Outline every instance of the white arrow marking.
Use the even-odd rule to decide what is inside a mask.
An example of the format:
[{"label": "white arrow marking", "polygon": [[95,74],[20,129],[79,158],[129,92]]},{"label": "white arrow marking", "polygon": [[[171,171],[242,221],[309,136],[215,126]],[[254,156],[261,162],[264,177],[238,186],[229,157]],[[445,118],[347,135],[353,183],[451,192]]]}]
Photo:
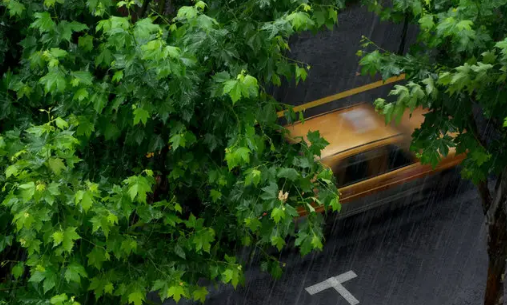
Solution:
[{"label": "white arrow marking", "polygon": [[359,301],[341,284],[358,276],[352,271],[347,272],[342,274],[335,277],[332,277],[322,282],[316,284],[312,286],[305,288],[307,292],[311,295],[313,295],[322,291],[330,288],[334,288],[343,298],[349,302],[349,304],[354,305],[359,304]]}]

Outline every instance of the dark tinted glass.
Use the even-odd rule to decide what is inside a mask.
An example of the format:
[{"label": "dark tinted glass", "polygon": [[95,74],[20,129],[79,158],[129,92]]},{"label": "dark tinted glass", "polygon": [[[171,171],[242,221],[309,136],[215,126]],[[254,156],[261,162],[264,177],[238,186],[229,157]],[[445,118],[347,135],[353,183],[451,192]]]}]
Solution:
[{"label": "dark tinted glass", "polygon": [[[337,179],[337,187],[343,187],[349,185],[395,170],[413,163],[413,159],[410,154],[406,152],[402,149],[395,145],[387,145],[387,146],[354,155],[340,162],[333,170],[334,173]],[[375,164],[375,162],[381,162],[385,164]],[[386,159],[381,157],[386,154],[387,154]],[[387,162],[387,167],[386,164],[383,162]]]},{"label": "dark tinted glass", "polygon": [[388,165],[387,172],[392,171],[411,164],[414,163],[412,156],[407,152],[395,145],[387,145],[386,147],[388,151]]}]

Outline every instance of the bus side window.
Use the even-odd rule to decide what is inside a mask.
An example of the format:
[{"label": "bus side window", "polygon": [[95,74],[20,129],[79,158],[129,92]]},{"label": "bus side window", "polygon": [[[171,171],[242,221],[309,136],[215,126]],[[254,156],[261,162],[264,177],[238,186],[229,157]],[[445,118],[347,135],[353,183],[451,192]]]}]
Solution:
[{"label": "bus side window", "polygon": [[340,187],[352,184],[368,178],[368,160],[363,152],[362,153],[349,157],[341,161],[338,165],[333,168],[333,171],[336,177],[337,181],[337,187]]},{"label": "bus side window", "polygon": [[331,167],[336,178],[338,188],[343,187],[368,179],[372,178],[409,165],[415,163],[414,159],[409,153],[396,145],[391,144],[362,152],[344,159]]},{"label": "bus side window", "polygon": [[388,167],[387,172],[392,171],[409,165],[415,163],[414,159],[410,154],[410,153],[406,151],[399,147],[400,146],[389,144],[391,145],[387,145],[388,155]]}]

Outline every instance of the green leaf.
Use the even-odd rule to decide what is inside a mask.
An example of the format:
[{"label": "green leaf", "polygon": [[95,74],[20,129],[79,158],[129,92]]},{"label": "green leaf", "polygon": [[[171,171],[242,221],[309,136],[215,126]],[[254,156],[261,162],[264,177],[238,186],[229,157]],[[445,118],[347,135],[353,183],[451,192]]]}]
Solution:
[{"label": "green leaf", "polygon": [[276,222],[274,223],[279,223],[281,219],[285,219],[285,213],[283,209],[276,207],[272,210],[271,214],[271,218]]},{"label": "green leaf", "polygon": [[11,176],[17,176],[19,171],[18,166],[15,164],[7,167],[5,171],[6,178],[9,178]]},{"label": "green leaf", "polygon": [[203,303],[204,303],[208,294],[208,291],[206,287],[199,287],[198,289],[194,290],[193,295],[193,300],[195,301],[199,301]]},{"label": "green leaf", "polygon": [[338,197],[334,197],[330,202],[329,204],[331,207],[333,211],[333,212],[337,212],[338,210],[338,213],[341,209],[341,203],[340,205]]},{"label": "green leaf", "polygon": [[432,29],[434,25],[433,18],[434,17],[430,14],[426,14],[419,19],[419,23],[421,27],[421,29],[428,31]]},{"label": "green leaf", "polygon": [[77,100],[81,102],[82,101],[89,98],[89,94],[86,88],[81,88],[77,90],[73,97],[73,100]]},{"label": "green leaf", "polygon": [[338,21],[338,11],[335,9],[330,8],[328,11],[329,13],[329,17],[333,22],[335,25]]},{"label": "green leaf", "polygon": [[175,150],[179,148],[179,147],[183,147],[183,149],[186,145],[186,140],[184,136],[184,134],[177,134],[175,135],[174,135],[170,138],[169,143],[171,143],[173,150]]},{"label": "green leaf", "polygon": [[394,111],[394,106],[396,106],[392,103],[390,103],[385,105],[383,111],[383,115],[385,116],[385,120],[386,124],[390,123],[391,122]]},{"label": "green leaf", "polygon": [[311,152],[315,155],[320,156],[321,152],[321,150],[325,148],[329,144],[325,139],[320,136],[320,132],[318,130],[313,132],[312,131],[308,131],[307,136],[308,142],[309,140],[311,144],[310,148]]},{"label": "green leaf", "polygon": [[281,178],[285,178],[291,181],[296,181],[299,177],[300,176],[298,172],[293,168],[281,168],[278,170],[277,177]]},{"label": "green leaf", "polygon": [[63,303],[63,302],[68,300],[68,296],[64,293],[59,295],[54,296],[50,299],[50,303],[58,305]]},{"label": "green leaf", "polygon": [[278,185],[275,183],[270,183],[269,185],[263,188],[262,189],[263,192],[260,197],[265,200],[277,199]]},{"label": "green leaf", "polygon": [[100,54],[95,58],[95,65],[96,67],[100,66],[104,67],[108,67],[110,66],[113,59],[111,51],[107,48],[104,48]]},{"label": "green leaf", "polygon": [[157,32],[161,30],[160,26],[157,24],[153,23],[151,18],[145,18],[140,20],[139,20],[135,23],[134,32],[134,36],[138,39],[145,39],[149,38],[152,34]]},{"label": "green leaf", "polygon": [[483,57],[483,62],[486,64],[491,64],[495,62],[497,58],[497,56],[494,51],[488,51],[484,52],[481,54]]},{"label": "green leaf", "polygon": [[59,117],[58,116],[55,120],[55,122],[58,128],[59,128],[63,130],[67,128],[68,128],[69,124],[67,123],[68,122]]},{"label": "green leaf", "polygon": [[210,192],[211,197],[213,202],[217,202],[222,196],[222,193],[216,190],[212,189]]},{"label": "green leaf", "polygon": [[11,1],[7,1],[7,7],[9,11],[9,14],[11,17],[16,15],[20,17],[25,9],[26,9],[25,5],[15,0],[9,0]]},{"label": "green leaf", "polygon": [[75,71],[70,74],[75,78],[71,81],[72,86],[76,87],[76,86],[80,85],[91,86],[93,82],[93,77],[91,73],[87,71]]},{"label": "green leaf", "polygon": [[202,1],[198,1],[194,6],[196,8],[202,10],[200,11],[204,10],[207,5],[207,4]]},{"label": "green leaf", "polygon": [[135,305],[142,305],[144,300],[145,300],[145,293],[141,292],[140,290],[136,290],[128,295],[128,300],[129,304],[133,303]]},{"label": "green leaf", "polygon": [[296,31],[304,30],[308,29],[314,25],[314,23],[310,18],[308,14],[304,12],[294,12],[286,17],[285,19],[290,22]]},{"label": "green leaf", "polygon": [[211,246],[211,242],[215,241],[214,240],[214,233],[213,229],[209,228],[207,229],[201,230],[195,233],[192,239],[192,241],[195,246],[195,249],[198,253],[201,249],[208,253],[210,253]]},{"label": "green leaf", "polygon": [[381,66],[381,55],[378,50],[372,51],[374,52],[369,53],[362,58],[359,63],[360,63],[361,67],[361,74],[364,75],[370,74],[371,77],[375,76],[376,73],[380,70]]},{"label": "green leaf", "polygon": [[306,69],[302,68],[296,66],[296,83],[297,85],[299,81],[301,78],[304,82],[305,81],[307,76],[307,72]]},{"label": "green leaf", "polygon": [[177,14],[177,18],[182,19],[192,19],[196,17],[198,13],[197,9],[193,7],[189,6],[183,6],[178,10]]},{"label": "green leaf", "polygon": [[110,282],[108,282],[104,287],[104,293],[111,294],[113,294],[114,287],[112,283]]},{"label": "green leaf", "polygon": [[314,249],[322,250],[323,249],[323,245],[320,238],[316,235],[315,234],[312,238],[311,243]]},{"label": "green leaf", "polygon": [[182,247],[178,244],[177,243],[174,249],[176,254],[183,259],[186,259],[186,255],[185,252]]},{"label": "green leaf", "polygon": [[85,52],[89,52],[93,50],[94,46],[93,45],[93,36],[89,35],[83,35],[85,36],[80,36],[78,39],[78,46],[84,50]]},{"label": "green leaf", "polygon": [[473,29],[471,27],[473,24],[474,23],[470,20],[462,20],[456,24],[456,28],[461,31],[462,30],[469,30]]},{"label": "green leaf", "polygon": [[77,135],[85,135],[88,137],[90,137],[95,128],[94,124],[88,119],[88,117],[81,116],[79,117],[78,118],[78,122]]},{"label": "green leaf", "polygon": [[78,263],[74,262],[68,265],[64,275],[67,282],[74,281],[72,282],[80,283],[81,281],[81,277],[87,278],[88,276],[86,271],[82,265]]},{"label": "green leaf", "polygon": [[233,106],[241,97],[241,89],[240,82],[237,80],[229,80],[224,83],[223,92],[224,95],[227,94],[229,95],[233,103]]},{"label": "green leaf", "polygon": [[93,203],[93,195],[89,192],[91,191],[85,191],[79,190],[81,191],[76,192],[75,197],[75,202],[76,204],[80,204],[84,211],[86,212],[92,207]]},{"label": "green leaf", "polygon": [[279,236],[271,236],[271,243],[274,247],[275,245],[280,252],[283,248],[285,244],[285,243],[284,239]]},{"label": "green leaf", "polygon": [[258,83],[256,78],[250,75],[245,75],[241,82],[241,87],[242,95],[246,97],[257,97],[258,95],[258,89],[259,91]]},{"label": "green leaf", "polygon": [[113,76],[112,79],[113,82],[120,82],[123,78],[124,75],[123,70],[118,70],[120,71],[116,71]]},{"label": "green leaf", "polygon": [[141,176],[133,176],[127,179],[127,181],[129,186],[128,190],[128,194],[129,194],[131,199],[133,200],[137,199],[138,202],[142,203],[146,203],[146,201],[147,193],[151,192],[151,186],[149,182],[145,177]]},{"label": "green leaf", "polygon": [[181,204],[175,203],[174,209],[181,214],[182,212],[182,207],[179,205]]},{"label": "green leaf", "polygon": [[186,294],[184,288],[180,285],[175,285],[168,288],[167,295],[169,297],[171,297],[178,303],[181,298],[181,296],[186,296]]},{"label": "green leaf", "polygon": [[64,236],[62,244],[62,247],[66,252],[71,253],[72,249],[74,245],[74,241],[79,239],[81,238],[77,233],[76,231],[77,227],[67,227],[64,232]]},{"label": "green leaf", "polygon": [[23,199],[25,202],[28,201],[34,196],[36,188],[34,182],[29,182],[21,185],[19,185],[19,189],[23,190],[22,191],[22,195]]},{"label": "green leaf", "polygon": [[88,259],[88,265],[95,266],[98,270],[102,269],[102,265],[105,261],[109,260],[109,254],[102,249],[98,247],[94,247],[91,252],[87,255]]},{"label": "green leaf", "polygon": [[34,28],[39,30],[41,33],[48,32],[54,29],[55,28],[55,24],[52,19],[50,14],[47,12],[43,12],[41,13],[39,12],[34,14],[35,19],[36,19],[30,26],[30,28]]},{"label": "green leaf", "polygon": [[150,117],[150,116],[149,112],[142,108],[136,108],[134,111],[134,125],[138,125],[141,121],[143,124],[144,125],[146,125],[147,121]]},{"label": "green leaf", "polygon": [[[73,22],[70,22],[69,26],[73,32],[80,32],[88,29],[90,28],[86,25],[82,23],[75,21],[71,21]],[[62,4],[63,2],[65,0],[62,0]]]},{"label": "green leaf", "polygon": [[41,77],[39,82],[44,85],[45,93],[50,93],[63,92],[66,88],[66,83],[65,74],[61,71],[57,69],[51,69],[45,76]]},{"label": "green leaf", "polygon": [[57,231],[52,234],[52,236],[54,243],[53,247],[55,247],[62,243],[62,242],[64,238],[64,232],[62,231]]},{"label": "green leaf", "polygon": [[48,163],[49,167],[53,172],[55,174],[58,176],[61,174],[62,170],[65,170],[66,168],[65,164],[64,164],[62,159],[58,158],[50,158],[49,160],[48,158]]},{"label": "green leaf", "polygon": [[105,94],[99,93],[97,93],[92,96],[91,100],[93,103],[93,108],[98,114],[102,113],[102,112],[108,101],[107,97]]},{"label": "green leaf", "polygon": [[245,182],[245,186],[247,186],[253,183],[256,187],[259,183],[261,178],[261,173],[259,170],[253,169],[246,175]]},{"label": "green leaf", "polygon": [[19,262],[12,268],[11,273],[14,277],[15,279],[19,279],[23,274],[25,270],[25,268],[23,262]]},{"label": "green leaf", "polygon": [[228,268],[230,269],[226,269],[222,274],[224,283],[229,283],[230,281],[235,289],[236,287],[239,282],[239,270],[236,268]]},{"label": "green leaf", "polygon": [[59,48],[51,48],[49,52],[50,55],[55,58],[59,58],[66,57],[68,53],[66,53],[68,52]]},{"label": "green leaf", "polygon": [[46,278],[44,281],[43,286],[43,290],[45,294],[56,286],[56,281],[57,279],[56,274],[53,273],[46,270]]},{"label": "green leaf", "polygon": [[44,5],[48,7],[50,7],[54,6],[57,2],[61,4],[64,3],[64,0],[44,0]]},{"label": "green leaf", "polygon": [[46,277],[45,272],[37,271],[35,271],[31,276],[29,280],[29,282],[38,283],[42,282]]},{"label": "green leaf", "polygon": [[113,225],[118,223],[118,217],[114,214],[110,212],[109,212],[107,217],[107,221],[111,224]]},{"label": "green leaf", "polygon": [[246,163],[249,163],[250,161],[250,153],[251,153],[250,149],[249,149],[245,147],[240,147],[235,151],[235,156],[236,154],[237,158],[242,160]]}]

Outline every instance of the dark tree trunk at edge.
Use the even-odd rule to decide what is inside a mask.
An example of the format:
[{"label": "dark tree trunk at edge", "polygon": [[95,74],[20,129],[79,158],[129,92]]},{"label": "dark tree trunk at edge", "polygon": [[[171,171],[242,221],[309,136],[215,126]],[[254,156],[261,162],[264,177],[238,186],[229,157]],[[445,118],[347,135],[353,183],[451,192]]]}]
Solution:
[{"label": "dark tree trunk at edge", "polygon": [[484,305],[503,305],[503,298],[504,290],[503,279],[506,267],[507,251],[507,216],[505,210],[505,204],[507,197],[507,168],[502,174],[496,187],[494,199],[489,195],[489,189],[486,194],[484,185],[479,186],[483,207],[487,207],[486,221],[488,222],[488,248],[487,252],[489,258],[487,279],[484,302]]},{"label": "dark tree trunk at edge", "polygon": [[507,225],[505,212],[502,210],[498,218],[494,223],[489,225],[488,248],[488,254],[489,258],[487,282],[484,305],[503,305],[503,278],[505,270],[507,253],[506,250],[507,237],[506,230]]}]

